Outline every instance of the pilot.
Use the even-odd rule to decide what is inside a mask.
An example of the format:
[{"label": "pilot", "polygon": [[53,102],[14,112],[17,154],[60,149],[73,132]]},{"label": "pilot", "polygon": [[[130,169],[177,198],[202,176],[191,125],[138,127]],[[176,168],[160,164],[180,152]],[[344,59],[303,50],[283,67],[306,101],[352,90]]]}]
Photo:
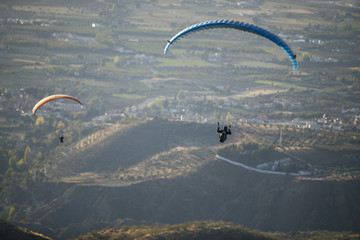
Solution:
[{"label": "pilot", "polygon": [[231,131],[230,129],[231,125],[229,125],[229,129],[228,130],[227,126],[224,126],[223,130],[220,130],[220,125],[218,121],[218,126],[217,131],[219,134],[219,141],[223,143],[227,139],[227,135],[231,135]]}]

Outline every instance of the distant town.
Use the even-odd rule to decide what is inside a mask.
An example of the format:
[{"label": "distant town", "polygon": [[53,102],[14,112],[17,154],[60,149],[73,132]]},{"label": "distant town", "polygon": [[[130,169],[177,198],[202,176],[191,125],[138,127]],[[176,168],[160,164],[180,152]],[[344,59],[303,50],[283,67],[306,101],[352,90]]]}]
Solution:
[{"label": "distant town", "polygon": [[[220,118],[224,123],[229,124],[244,123],[277,125],[280,126],[318,131],[322,130],[343,131],[359,131],[360,125],[360,119],[359,108],[346,109],[342,109],[339,114],[333,114],[329,116],[325,113],[320,117],[307,119],[298,117],[291,119],[271,119],[264,114],[251,114],[251,116],[247,117],[227,111],[227,108],[239,108],[251,112],[255,112],[260,109],[266,109],[269,111],[277,111],[275,107],[279,105],[284,109],[303,110],[304,108],[301,102],[284,101],[278,98],[273,98],[268,102],[262,101],[259,103],[249,105],[238,100],[239,96],[242,94],[249,96],[261,93],[263,91],[255,91],[249,90],[244,93],[237,93],[230,96],[222,97],[202,97],[190,93],[182,100],[177,102],[175,98],[168,98],[164,96],[148,99],[138,104],[118,110],[107,111],[100,115],[92,117],[91,121],[95,123],[107,122],[108,123],[113,123],[124,118],[132,118],[134,119],[150,117],[160,117],[166,119],[173,119],[183,121],[191,121],[214,124],[219,121],[219,112],[224,112]],[[3,89],[0,98],[0,112],[3,119],[12,119],[19,122],[24,121],[20,116],[32,115],[31,110],[36,102],[36,99],[31,98],[24,88],[17,91],[7,89]],[[36,115],[42,116],[50,114],[61,118],[64,112],[73,112],[86,111],[86,105],[84,110],[79,105],[65,100],[56,102],[43,107]],[[197,112],[200,107],[201,111]]]}]

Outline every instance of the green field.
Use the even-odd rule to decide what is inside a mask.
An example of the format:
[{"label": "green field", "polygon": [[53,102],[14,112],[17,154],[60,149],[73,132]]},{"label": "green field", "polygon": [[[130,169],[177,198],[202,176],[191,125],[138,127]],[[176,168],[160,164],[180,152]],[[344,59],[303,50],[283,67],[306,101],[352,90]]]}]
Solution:
[{"label": "green field", "polygon": [[278,86],[288,88],[293,88],[299,90],[316,90],[316,88],[303,87],[298,85],[289,84],[284,82],[271,81],[267,80],[256,80],[255,82],[257,83],[269,85],[274,86]]},{"label": "green field", "polygon": [[200,59],[187,58],[180,58],[176,59],[168,58],[163,58],[159,59],[160,62],[159,66],[164,67],[219,67],[219,65],[211,63],[205,61]]},{"label": "green field", "polygon": [[145,96],[138,95],[134,94],[113,94],[112,96],[124,99],[131,100],[136,100],[145,98]]}]

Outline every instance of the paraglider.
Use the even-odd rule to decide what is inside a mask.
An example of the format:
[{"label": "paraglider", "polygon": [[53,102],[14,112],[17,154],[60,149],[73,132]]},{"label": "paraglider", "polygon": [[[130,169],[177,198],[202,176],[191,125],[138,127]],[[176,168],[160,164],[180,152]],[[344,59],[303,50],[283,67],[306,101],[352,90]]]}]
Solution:
[{"label": "paraglider", "polygon": [[231,126],[230,124],[228,129],[227,126],[224,126],[223,130],[220,129],[220,125],[218,121],[218,126],[217,131],[219,134],[219,142],[223,143],[227,139],[227,135],[231,135],[231,129],[230,131]]},{"label": "paraglider", "polygon": [[34,116],[36,112],[42,105],[44,105],[46,103],[55,99],[64,98],[73,100],[81,104],[81,108],[82,107],[82,103],[77,99],[71,96],[62,94],[56,94],[58,95],[53,95],[46,97],[42,99],[33,107],[32,112]]},{"label": "paraglider", "polygon": [[296,58],[296,56],[287,44],[278,36],[263,28],[247,23],[234,20],[211,20],[213,21],[200,22],[182,30],[175,35],[169,40],[167,40],[167,44],[164,50],[164,54],[166,54],[171,46],[179,39],[191,33],[207,29],[220,28],[231,28],[252,33],[266,38],[270,40],[282,48],[289,57],[292,62],[293,66],[293,70],[297,70],[298,64]]},{"label": "paraglider", "polygon": [[61,135],[59,137],[60,142],[63,143],[64,141],[64,137],[65,136]]}]

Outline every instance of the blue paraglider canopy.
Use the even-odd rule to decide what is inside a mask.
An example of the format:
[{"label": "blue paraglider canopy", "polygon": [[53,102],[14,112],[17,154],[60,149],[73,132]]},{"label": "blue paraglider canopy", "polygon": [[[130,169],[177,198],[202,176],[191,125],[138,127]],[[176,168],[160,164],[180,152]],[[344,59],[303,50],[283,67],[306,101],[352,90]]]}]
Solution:
[{"label": "blue paraglider canopy", "polygon": [[289,57],[292,62],[293,66],[293,70],[297,70],[298,66],[297,59],[296,61],[296,56],[288,45],[278,36],[267,30],[257,26],[248,23],[232,20],[213,20],[211,21],[201,22],[190,26],[190,27],[184,29],[179,32],[170,39],[164,50],[164,54],[166,54],[173,43],[188,34],[198,31],[207,29],[218,28],[231,28],[256,34],[270,40],[283,49]]}]

